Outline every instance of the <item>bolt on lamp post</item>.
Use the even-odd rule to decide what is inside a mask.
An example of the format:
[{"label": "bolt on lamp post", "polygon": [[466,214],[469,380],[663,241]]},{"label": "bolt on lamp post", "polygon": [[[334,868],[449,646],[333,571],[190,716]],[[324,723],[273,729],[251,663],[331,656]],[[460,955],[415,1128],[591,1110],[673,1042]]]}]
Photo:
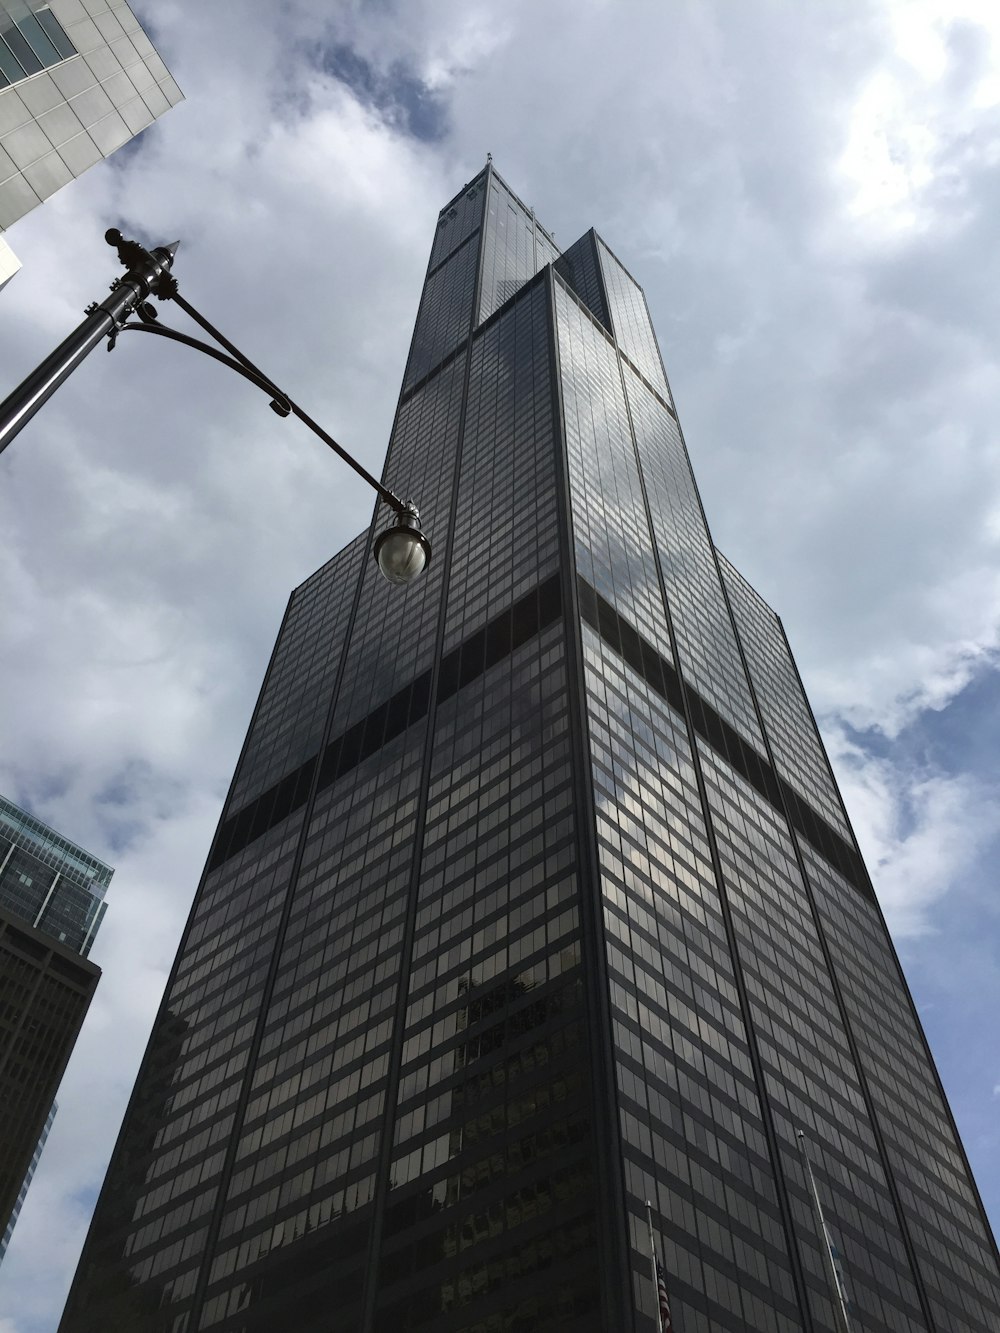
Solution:
[{"label": "bolt on lamp post", "polygon": [[[113,280],[110,297],[87,307],[85,320],[0,404],[0,449],[1,453],[46,401],[106,335],[110,351],[123,331],[141,331],[163,336],[199,350],[232,369],[269,395],[271,408],[281,417],[295,415],[372,487],[396,515],[396,522],[377,536],[372,552],[384,577],[394,584],[408,584],[422,572],[431,558],[431,545],[421,528],[418,510],[410,500],[401,500],[371,474],[233,345],[227,338],[181,296],[171,271],[178,241],[149,251],[112,228],[104,236],[126,268],[124,276]],[[159,324],[156,310],[146,299],[153,294],[161,301],[173,300],[217,343],[218,347]],[[135,314],[139,322],[127,322]]]}]

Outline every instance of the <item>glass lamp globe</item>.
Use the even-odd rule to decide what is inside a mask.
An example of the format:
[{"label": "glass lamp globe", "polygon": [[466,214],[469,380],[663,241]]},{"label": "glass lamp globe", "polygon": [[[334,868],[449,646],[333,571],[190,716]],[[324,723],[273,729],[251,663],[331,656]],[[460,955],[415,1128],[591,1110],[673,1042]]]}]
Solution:
[{"label": "glass lamp globe", "polygon": [[421,574],[430,560],[431,548],[429,541],[419,528],[419,517],[414,509],[399,517],[396,524],[381,533],[375,541],[373,553],[381,573],[391,583],[399,585],[408,584]]}]

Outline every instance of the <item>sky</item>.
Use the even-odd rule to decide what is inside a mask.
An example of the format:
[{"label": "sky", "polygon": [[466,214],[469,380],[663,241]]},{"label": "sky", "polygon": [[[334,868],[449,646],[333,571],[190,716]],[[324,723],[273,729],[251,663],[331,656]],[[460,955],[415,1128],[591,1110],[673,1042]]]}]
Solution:
[{"label": "sky", "polygon": [[[102,235],[110,225],[151,245],[181,239],[174,270],[184,294],[373,471],[380,470],[438,211],[493,156],[499,171],[564,246],[593,224],[645,288],[715,540],[783,617],[995,1229],[1000,1225],[1000,901],[996,892],[1000,774],[1000,459],[995,294],[1000,287],[1000,11],[988,0],[826,0],[823,6],[746,0],[372,0],[362,3],[160,0],[134,5],[187,98],[129,146],[17,223],[6,235],[24,268],[0,295],[0,395],[62,339],[120,270]],[[111,356],[99,348],[0,458],[0,583],[2,594],[0,790],[117,868],[92,955],[105,972],[59,1094],[59,1112],[0,1274],[0,1333],[53,1333],[290,590],[368,524],[373,496],[295,420],[280,421],[252,386],[183,346],[123,335]]]}]

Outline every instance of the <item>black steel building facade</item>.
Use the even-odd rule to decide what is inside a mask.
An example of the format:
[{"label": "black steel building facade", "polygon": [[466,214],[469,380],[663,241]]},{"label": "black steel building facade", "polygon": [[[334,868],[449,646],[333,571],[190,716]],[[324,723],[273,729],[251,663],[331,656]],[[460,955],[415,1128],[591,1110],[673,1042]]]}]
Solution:
[{"label": "black steel building facade", "polygon": [[798,1135],[802,1131],[858,1333],[990,1333],[1000,1326],[1000,1278],[996,1247],[778,619],[711,543],[642,291],[594,231],[563,253],[490,165],[440,213],[390,446],[385,483],[418,499],[436,554],[424,578],[403,593],[379,580],[366,532],[293,593],[60,1328],[66,1333],[114,1330],[497,1333],[558,1328],[652,1333],[656,1325],[645,1211],[649,1199],[678,1333],[844,1333]]},{"label": "black steel building facade", "polygon": [[86,957],[105,911],[104,895],[114,873],[110,867],[26,811],[0,795],[0,1237],[0,1260],[4,1254],[54,1115],[54,1099],[102,972]]},{"label": "black steel building facade", "polygon": [[33,1160],[46,1134],[46,1126],[57,1091],[101,975],[99,967],[0,907],[0,1227],[4,1232],[15,1223],[33,1168]]}]

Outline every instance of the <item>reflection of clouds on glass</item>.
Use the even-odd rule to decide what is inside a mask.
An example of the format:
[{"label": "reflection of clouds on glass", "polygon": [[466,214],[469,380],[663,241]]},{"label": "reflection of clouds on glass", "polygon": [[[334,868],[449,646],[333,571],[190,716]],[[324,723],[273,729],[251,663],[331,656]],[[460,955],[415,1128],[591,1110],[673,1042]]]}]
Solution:
[{"label": "reflection of clouds on glass", "polygon": [[495,175],[491,175],[487,204],[487,229],[485,234],[481,294],[477,322],[481,323],[519,291],[524,284],[558,254],[557,248],[537,222],[531,209],[525,206]]},{"label": "reflection of clouds on glass", "polygon": [[653,524],[682,670],[688,681],[747,739],[759,749],[764,745],[747,681],[688,458],[673,414],[655,398],[632,371],[625,369],[628,401],[653,518]]},{"label": "reflection of clouds on glass", "polygon": [[726,558],[718,553],[720,566],[776,766],[806,800],[818,809],[846,838],[850,837],[841,802],[780,622],[775,613]]},{"label": "reflection of clouds on glass", "polygon": [[637,365],[640,371],[655,387],[658,393],[664,394],[668,392],[654,332],[649,317],[643,292],[611,252],[605,243],[599,239],[599,256],[610,308],[610,314],[618,344],[622,352]]},{"label": "reflection of clouds on glass", "polygon": [[556,283],[556,298],[564,412],[578,572],[625,615],[666,657],[671,653],[639,474],[614,346],[561,283]]},{"label": "reflection of clouds on glass", "polygon": [[682,775],[693,788],[694,774],[684,723],[617,654],[613,654],[589,626],[583,625],[589,715],[595,729],[592,735],[593,762],[604,766],[595,770],[595,798],[598,808],[615,814],[616,821],[621,811],[649,811],[667,827],[671,822],[671,809],[676,806],[676,798],[670,795],[671,780],[666,774]]}]

